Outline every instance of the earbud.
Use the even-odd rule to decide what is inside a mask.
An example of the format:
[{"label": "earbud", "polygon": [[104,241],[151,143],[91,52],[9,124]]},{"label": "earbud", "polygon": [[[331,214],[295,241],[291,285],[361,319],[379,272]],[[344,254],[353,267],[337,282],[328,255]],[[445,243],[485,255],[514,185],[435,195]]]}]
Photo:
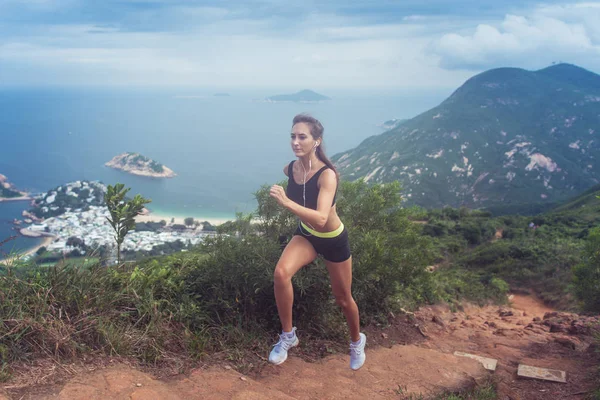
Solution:
[{"label": "earbud", "polygon": [[313,148],[317,148],[315,147],[319,146],[319,142],[318,141],[316,142],[315,143],[313,147]]}]

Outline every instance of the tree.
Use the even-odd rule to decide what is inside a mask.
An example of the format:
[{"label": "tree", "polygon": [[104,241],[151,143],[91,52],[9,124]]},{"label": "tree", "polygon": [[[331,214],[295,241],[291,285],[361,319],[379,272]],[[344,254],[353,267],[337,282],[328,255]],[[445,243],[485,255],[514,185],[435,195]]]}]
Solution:
[{"label": "tree", "polygon": [[74,236],[70,236],[72,237],[69,237],[66,243],[67,246],[74,247],[78,247],[82,249],[86,249],[87,245],[86,247],[84,240]]},{"label": "tree", "polygon": [[188,217],[184,219],[184,224],[187,226],[192,226],[194,223],[194,218],[190,217]]},{"label": "tree", "polygon": [[203,231],[212,232],[216,232],[216,227],[211,224],[211,223],[207,221],[204,221],[200,224],[204,227],[202,229]]},{"label": "tree", "polygon": [[150,203],[152,200],[144,198],[138,194],[132,200],[126,200],[125,197],[130,188],[125,189],[123,184],[118,183],[114,186],[108,184],[107,191],[104,196],[104,200],[111,215],[107,219],[115,232],[115,240],[117,244],[117,260],[119,264],[121,260],[121,246],[127,233],[131,230],[135,228],[135,217],[141,213],[145,204]]},{"label": "tree", "polygon": [[252,225],[252,220],[255,214],[251,213],[245,214],[241,212],[236,212],[236,219],[232,221],[228,221],[218,226],[216,230],[218,234],[229,234],[239,236],[244,236],[249,235],[256,231],[256,227]]}]

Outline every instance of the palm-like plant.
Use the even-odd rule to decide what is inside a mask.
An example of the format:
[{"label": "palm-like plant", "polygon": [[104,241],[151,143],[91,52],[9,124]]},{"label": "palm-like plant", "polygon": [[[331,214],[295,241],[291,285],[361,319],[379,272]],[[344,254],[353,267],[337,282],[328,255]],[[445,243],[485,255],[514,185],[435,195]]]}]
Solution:
[{"label": "palm-like plant", "polygon": [[104,199],[111,216],[106,218],[116,233],[114,237],[117,244],[117,260],[119,264],[121,260],[121,246],[128,232],[135,228],[135,217],[141,213],[145,204],[152,202],[138,194],[132,200],[126,200],[125,197],[130,188],[125,188],[124,184],[118,183],[113,186],[108,184]]}]

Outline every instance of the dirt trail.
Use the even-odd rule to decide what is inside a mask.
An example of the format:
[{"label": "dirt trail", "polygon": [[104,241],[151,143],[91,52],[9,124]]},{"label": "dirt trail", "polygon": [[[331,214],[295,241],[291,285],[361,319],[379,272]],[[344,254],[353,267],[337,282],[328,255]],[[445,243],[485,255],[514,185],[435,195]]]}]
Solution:
[{"label": "dirt trail", "polygon": [[[501,399],[570,399],[583,398],[578,393],[588,391],[593,387],[592,364],[597,361],[595,354],[589,350],[592,336],[566,332],[572,326],[585,326],[574,322],[569,325],[565,322],[570,317],[574,321],[577,316],[562,314],[542,320],[548,308],[534,299],[520,295],[513,295],[513,308],[492,306],[484,307],[467,306],[463,311],[454,313],[441,306],[423,308],[413,315],[399,316],[403,323],[393,325],[387,332],[370,333],[370,344],[380,344],[367,349],[367,363],[360,371],[349,370],[347,355],[334,355],[313,363],[304,361],[291,353],[290,359],[280,366],[266,366],[258,376],[245,376],[229,368],[217,367],[195,370],[186,376],[163,380],[153,379],[150,375],[124,365],[114,366],[94,372],[75,376],[62,386],[47,387],[43,390],[14,391],[4,394],[9,399],[53,399],[68,400],[123,399],[143,400],[162,399],[169,400],[226,399],[400,399],[409,394],[433,395],[446,390],[456,390],[493,377],[498,384]],[[517,363],[567,370],[567,384],[516,379]],[[427,337],[412,344],[386,346],[399,331],[408,327]],[[477,361],[453,355],[454,351],[462,351],[497,359],[499,368],[493,373],[484,369]],[[0,400],[4,400],[0,391]]]}]

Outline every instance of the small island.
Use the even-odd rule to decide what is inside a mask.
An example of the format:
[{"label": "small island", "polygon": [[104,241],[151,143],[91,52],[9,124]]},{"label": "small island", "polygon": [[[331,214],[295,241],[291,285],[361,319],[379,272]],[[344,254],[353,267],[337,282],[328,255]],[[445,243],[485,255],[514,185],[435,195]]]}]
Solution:
[{"label": "small island", "polygon": [[0,174],[0,202],[5,201],[21,201],[32,200],[27,193],[18,190],[14,188],[14,185],[10,183],[5,175]]},{"label": "small island", "polygon": [[230,97],[230,94],[229,93],[219,92],[220,93],[216,93],[212,96],[219,97]]},{"label": "small island", "polygon": [[322,95],[311,90],[303,90],[293,94],[287,94],[271,96],[266,98],[265,101],[270,102],[294,102],[313,103],[331,100],[329,97]]},{"label": "small island", "polygon": [[151,159],[137,153],[128,152],[116,156],[104,165],[106,166],[127,172],[135,175],[159,178],[170,178],[177,175],[169,168]]}]

